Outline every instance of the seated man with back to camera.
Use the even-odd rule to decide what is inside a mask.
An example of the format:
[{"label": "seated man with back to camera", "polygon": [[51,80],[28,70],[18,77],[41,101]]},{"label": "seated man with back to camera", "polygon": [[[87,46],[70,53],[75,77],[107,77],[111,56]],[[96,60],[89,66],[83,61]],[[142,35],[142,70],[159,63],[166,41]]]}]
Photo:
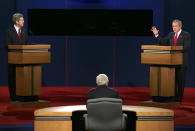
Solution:
[{"label": "seated man with back to camera", "polygon": [[92,99],[105,97],[112,98],[119,98],[119,95],[117,90],[109,87],[108,86],[109,81],[107,76],[104,74],[100,74],[96,77],[96,81],[97,87],[89,90],[88,95],[88,99]]}]

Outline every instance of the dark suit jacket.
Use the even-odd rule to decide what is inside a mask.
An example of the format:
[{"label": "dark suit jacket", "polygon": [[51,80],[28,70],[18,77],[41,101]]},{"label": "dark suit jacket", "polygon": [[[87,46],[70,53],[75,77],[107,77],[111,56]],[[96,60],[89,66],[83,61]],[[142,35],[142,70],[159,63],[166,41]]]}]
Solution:
[{"label": "dark suit jacket", "polygon": [[[22,28],[21,29],[21,42],[20,40],[16,30],[14,26],[10,28],[9,28],[6,33],[5,40],[5,48],[8,49],[8,45],[22,45],[27,44],[27,35],[26,31]],[[12,64],[8,64],[8,84],[11,100],[16,100],[16,65]]]},{"label": "dark suit jacket", "polygon": [[[177,40],[176,46],[183,46],[183,65],[181,66],[186,67],[188,66],[188,51],[190,48],[191,41],[191,37],[190,33],[186,32],[182,30]],[[174,38],[175,34],[174,32],[170,32],[166,37],[162,38],[159,35],[156,39],[159,44],[162,45],[174,46]]]},{"label": "dark suit jacket", "polygon": [[7,32],[6,31],[5,43],[5,47],[7,50],[8,45],[23,45],[27,44],[28,41],[26,40],[28,39],[26,31],[22,28],[21,29],[21,42],[18,36],[17,32],[14,26],[10,28],[9,28]]},{"label": "dark suit jacket", "polygon": [[104,97],[115,98],[119,98],[118,91],[112,88],[104,86],[99,86],[99,87],[91,89],[88,93],[88,99],[100,98]]}]

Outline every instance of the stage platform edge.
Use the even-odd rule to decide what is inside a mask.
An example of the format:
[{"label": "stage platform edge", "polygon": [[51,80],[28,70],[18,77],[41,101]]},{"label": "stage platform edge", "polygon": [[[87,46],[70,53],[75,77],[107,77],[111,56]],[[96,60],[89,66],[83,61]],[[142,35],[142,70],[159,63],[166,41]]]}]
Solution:
[{"label": "stage platform edge", "polygon": [[166,103],[154,102],[151,100],[149,101],[144,101],[140,104],[143,106],[153,107],[166,108],[178,108],[180,106],[180,102],[172,102]]},{"label": "stage platform edge", "polygon": [[50,101],[44,100],[38,100],[40,101],[32,102],[25,102],[15,101],[11,101],[10,104],[12,107],[26,108],[35,107],[46,107],[50,106]]}]

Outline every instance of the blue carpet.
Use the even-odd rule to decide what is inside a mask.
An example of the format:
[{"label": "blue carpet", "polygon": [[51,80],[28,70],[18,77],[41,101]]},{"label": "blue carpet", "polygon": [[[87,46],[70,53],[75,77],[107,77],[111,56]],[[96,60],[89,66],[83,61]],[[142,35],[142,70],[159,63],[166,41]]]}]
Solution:
[{"label": "blue carpet", "polygon": [[175,131],[195,131],[195,125],[175,125]]},{"label": "blue carpet", "polygon": [[0,131],[34,131],[34,124],[32,123],[26,123],[28,124],[14,125],[0,125]]},{"label": "blue carpet", "polygon": [[[34,131],[34,124],[32,123],[27,123],[29,124],[15,125],[0,125],[0,131]],[[176,124],[175,129],[174,131],[195,131],[195,125],[177,125]]]}]

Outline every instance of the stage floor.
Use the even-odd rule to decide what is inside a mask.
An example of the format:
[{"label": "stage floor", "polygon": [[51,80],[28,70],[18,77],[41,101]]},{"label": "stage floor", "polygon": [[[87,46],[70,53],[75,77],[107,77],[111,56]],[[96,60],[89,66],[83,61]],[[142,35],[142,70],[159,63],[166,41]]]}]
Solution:
[{"label": "stage floor", "polygon": [[[77,105],[81,105],[86,104],[86,101],[88,90],[94,87],[43,87],[42,94],[39,99],[48,100],[51,102],[51,107],[56,106]],[[38,109],[40,108],[20,108],[10,107],[9,103],[10,103],[8,88],[6,87],[0,87],[1,91],[0,92],[0,123],[1,125],[10,124],[16,124],[33,123],[34,119],[34,110]],[[184,94],[184,98],[179,108],[170,109],[174,111],[175,115],[174,117],[175,125],[195,125],[195,88],[185,88]],[[151,100],[151,98],[149,95],[149,88],[143,87],[116,87],[117,90],[119,90],[119,94],[120,96],[123,100],[123,104],[126,105],[138,105],[140,106],[142,101]]]}]

